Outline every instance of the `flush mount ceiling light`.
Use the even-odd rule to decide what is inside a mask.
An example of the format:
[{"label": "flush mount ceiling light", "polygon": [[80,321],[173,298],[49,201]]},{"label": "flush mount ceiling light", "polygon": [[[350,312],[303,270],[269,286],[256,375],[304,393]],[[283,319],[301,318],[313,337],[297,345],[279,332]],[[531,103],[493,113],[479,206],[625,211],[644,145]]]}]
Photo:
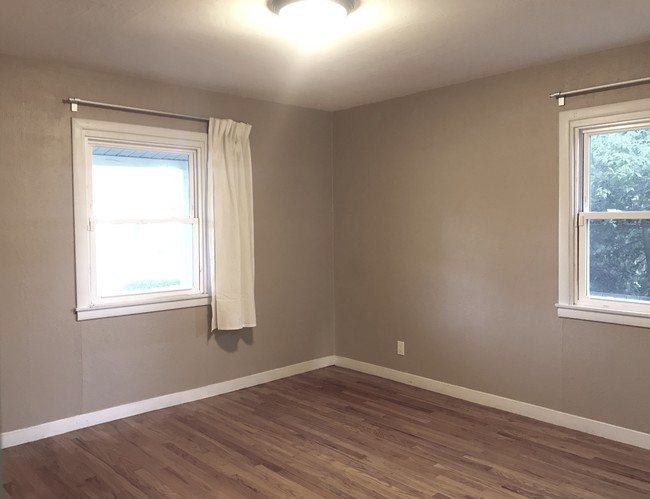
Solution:
[{"label": "flush mount ceiling light", "polygon": [[267,7],[283,19],[299,23],[305,22],[310,23],[317,22],[326,24],[330,22],[340,20],[346,17],[355,8],[355,0],[270,0]]}]

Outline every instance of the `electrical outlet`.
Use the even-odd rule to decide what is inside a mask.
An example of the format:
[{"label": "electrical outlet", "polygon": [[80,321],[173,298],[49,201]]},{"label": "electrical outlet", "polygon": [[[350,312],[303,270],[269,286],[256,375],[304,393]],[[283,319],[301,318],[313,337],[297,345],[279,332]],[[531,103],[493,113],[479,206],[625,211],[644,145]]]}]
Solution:
[{"label": "electrical outlet", "polygon": [[400,355],[405,355],[405,342],[403,341],[399,341],[398,339],[397,344],[397,354]]}]

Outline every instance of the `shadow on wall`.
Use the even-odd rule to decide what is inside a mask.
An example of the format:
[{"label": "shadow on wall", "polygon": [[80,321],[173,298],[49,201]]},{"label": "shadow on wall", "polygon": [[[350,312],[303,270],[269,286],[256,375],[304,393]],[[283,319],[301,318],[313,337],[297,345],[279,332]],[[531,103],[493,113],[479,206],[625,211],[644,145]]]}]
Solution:
[{"label": "shadow on wall", "polygon": [[211,330],[212,317],[210,307],[207,319],[208,341],[214,338],[214,339],[221,349],[227,352],[232,353],[237,351],[240,341],[242,341],[248,345],[253,345],[254,341],[253,334],[253,328],[247,327],[237,330]]},{"label": "shadow on wall", "polygon": [[237,351],[240,341],[242,341],[248,345],[252,345],[254,341],[252,328],[244,328],[239,330],[230,330],[226,331],[216,330],[210,332],[208,338],[210,339],[213,337],[222,350],[232,353]]}]

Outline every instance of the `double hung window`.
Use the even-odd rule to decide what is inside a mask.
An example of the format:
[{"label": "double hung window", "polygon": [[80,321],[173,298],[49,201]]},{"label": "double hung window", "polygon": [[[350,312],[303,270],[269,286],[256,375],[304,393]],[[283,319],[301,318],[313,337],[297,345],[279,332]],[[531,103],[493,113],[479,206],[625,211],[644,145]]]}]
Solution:
[{"label": "double hung window", "polygon": [[207,304],[204,257],[206,134],[202,133],[75,119],[73,125],[76,264],[77,268],[77,312],[79,320]]},{"label": "double hung window", "polygon": [[650,327],[650,100],[639,101],[561,113],[560,200],[560,299],[558,304],[559,316]]}]

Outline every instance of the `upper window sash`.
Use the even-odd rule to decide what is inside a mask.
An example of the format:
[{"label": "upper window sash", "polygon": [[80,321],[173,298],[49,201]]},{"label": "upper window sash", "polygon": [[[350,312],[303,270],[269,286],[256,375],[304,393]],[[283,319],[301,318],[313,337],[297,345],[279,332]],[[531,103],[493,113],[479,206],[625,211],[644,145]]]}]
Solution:
[{"label": "upper window sash", "polygon": [[578,165],[575,166],[576,184],[581,192],[582,196],[578,209],[579,212],[606,213],[615,212],[630,213],[630,211],[622,210],[620,207],[605,211],[592,209],[590,200],[591,156],[591,143],[594,136],[612,133],[638,130],[642,130],[650,128],[650,116],[645,116],[644,118],[631,120],[627,122],[613,124],[599,125],[595,125],[579,128],[577,134],[580,153],[578,157]]},{"label": "upper window sash", "polygon": [[[200,174],[201,166],[205,164],[205,151],[198,148],[199,144],[186,140],[180,140],[179,134],[195,134],[191,132],[185,132],[168,129],[160,129],[130,125],[123,125],[108,123],[110,125],[117,125],[121,128],[127,129],[143,129],[152,131],[161,130],[165,135],[152,137],[147,135],[124,132],[121,137],[109,132],[104,135],[112,137],[112,140],[106,140],[103,133],[100,137],[88,136],[85,143],[87,168],[92,168],[93,162],[93,148],[122,148],[126,145],[135,149],[154,152],[164,151],[168,153],[176,153],[187,155],[189,167],[188,177],[190,218],[197,217],[198,207],[202,202],[202,197],[198,196],[203,180]],[[92,171],[89,175],[89,182],[87,192],[89,208],[89,216],[94,217],[92,194]],[[196,133],[198,139],[202,134]],[[142,137],[137,141],[135,137]]]}]

